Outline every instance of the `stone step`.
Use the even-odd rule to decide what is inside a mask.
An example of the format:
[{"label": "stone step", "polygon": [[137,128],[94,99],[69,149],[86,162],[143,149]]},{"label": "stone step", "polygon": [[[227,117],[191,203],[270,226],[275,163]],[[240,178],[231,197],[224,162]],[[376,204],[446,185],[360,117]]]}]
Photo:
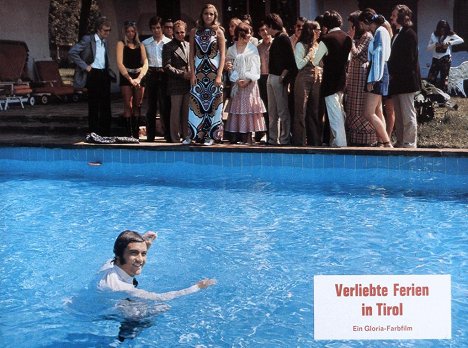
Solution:
[{"label": "stone step", "polygon": [[[16,133],[20,134],[57,135],[85,135],[88,131],[88,124],[87,117],[77,119],[76,117],[23,117],[9,116],[7,117],[0,117],[0,131],[5,134],[9,134]],[[111,133],[117,136],[121,136],[125,135],[125,127],[122,121],[119,117],[113,117],[112,124]]]},{"label": "stone step", "polygon": [[[62,103],[43,105],[27,106],[23,109],[18,105],[13,105],[6,110],[0,110],[0,133],[11,134],[15,133],[29,135],[33,134],[44,135],[85,135],[88,131],[88,106],[86,102],[79,102],[77,103]],[[121,116],[123,112],[123,102],[120,100],[112,100],[112,127],[111,131],[112,135],[119,136],[125,135],[125,123]],[[140,117],[140,125],[145,125],[145,117]]]},{"label": "stone step", "polygon": [[43,124],[52,123],[66,123],[87,124],[87,115],[78,116],[74,115],[73,116],[64,114],[60,115],[41,115],[37,114],[29,115],[5,114],[0,113],[0,124],[6,124],[10,122],[38,123],[45,123]]}]

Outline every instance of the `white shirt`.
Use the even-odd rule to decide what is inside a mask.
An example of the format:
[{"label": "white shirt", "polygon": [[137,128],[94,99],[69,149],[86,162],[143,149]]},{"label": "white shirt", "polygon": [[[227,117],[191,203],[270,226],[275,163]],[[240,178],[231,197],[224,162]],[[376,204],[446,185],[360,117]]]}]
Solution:
[{"label": "white shirt", "polygon": [[111,263],[110,259],[106,264],[104,264],[100,271],[100,275],[102,274],[97,286],[98,290],[102,291],[123,292],[130,296],[147,300],[162,301],[166,301],[171,300],[177,297],[194,293],[200,290],[197,284],[191,286],[185,289],[163,293],[155,293],[136,288],[133,284],[133,278],[118,266]]},{"label": "white shirt", "polygon": [[232,82],[236,82],[238,78],[239,79],[248,79],[252,81],[257,81],[260,77],[260,58],[257,47],[253,44],[249,42],[242,53],[237,52],[237,43],[229,47],[226,55],[226,59],[233,61],[233,68],[232,72],[236,72],[237,78],[231,79]]},{"label": "white shirt", "polygon": [[172,40],[163,35],[162,39],[158,43],[153,36],[146,39],[142,42],[146,49],[148,59],[149,67],[153,67],[162,68],[163,65],[162,60],[162,53],[163,45],[171,41]]},{"label": "white shirt", "polygon": [[97,69],[105,69],[106,65],[105,58],[105,45],[104,40],[100,40],[102,39],[96,34],[95,33],[96,49],[96,55],[95,55],[93,63],[91,65],[92,68]]},{"label": "white shirt", "polygon": [[443,42],[444,44],[449,43],[450,43],[446,51],[441,53],[436,52],[435,47],[436,45],[439,41],[438,37],[436,37],[434,33],[432,33],[427,48],[428,51],[433,50],[433,58],[435,58],[439,59],[446,55],[451,55],[452,51],[452,46],[455,45],[461,44],[465,41],[462,38],[455,34],[454,35],[450,35],[445,38]]}]

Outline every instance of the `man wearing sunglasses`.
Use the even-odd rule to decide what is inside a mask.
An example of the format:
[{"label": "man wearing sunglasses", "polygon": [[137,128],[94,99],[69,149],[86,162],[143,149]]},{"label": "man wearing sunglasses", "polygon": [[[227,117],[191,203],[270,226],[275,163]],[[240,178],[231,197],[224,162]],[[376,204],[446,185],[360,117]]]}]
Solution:
[{"label": "man wearing sunglasses", "polygon": [[164,20],[163,26],[163,30],[164,36],[165,36],[170,39],[173,39],[174,37],[174,24],[172,19],[168,18]]},{"label": "man wearing sunglasses", "polygon": [[109,69],[108,50],[107,39],[111,30],[111,25],[109,20],[105,17],[100,17],[96,23],[96,32],[90,35],[86,35],[68,51],[68,56],[71,61],[76,64],[74,83],[74,88],[87,88],[88,96],[88,115],[89,133],[95,133],[102,136],[111,136],[111,103],[110,92],[111,80],[115,79],[115,74]]}]

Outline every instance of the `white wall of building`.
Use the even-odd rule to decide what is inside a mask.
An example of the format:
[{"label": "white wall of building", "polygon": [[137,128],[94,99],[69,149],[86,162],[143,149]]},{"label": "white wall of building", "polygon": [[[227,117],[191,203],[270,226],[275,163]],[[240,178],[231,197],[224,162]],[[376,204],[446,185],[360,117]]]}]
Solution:
[{"label": "white wall of building", "polygon": [[307,18],[312,20],[322,13],[323,13],[322,2],[323,1],[315,0],[301,0],[300,3],[300,11],[299,15]]}]

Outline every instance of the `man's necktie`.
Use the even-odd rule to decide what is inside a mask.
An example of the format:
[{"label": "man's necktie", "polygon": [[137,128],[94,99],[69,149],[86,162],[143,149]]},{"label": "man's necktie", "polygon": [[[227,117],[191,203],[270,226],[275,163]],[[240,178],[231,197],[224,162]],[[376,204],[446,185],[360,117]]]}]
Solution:
[{"label": "man's necktie", "polygon": [[136,278],[133,278],[133,283],[134,287],[137,287],[138,286],[138,282]]}]

